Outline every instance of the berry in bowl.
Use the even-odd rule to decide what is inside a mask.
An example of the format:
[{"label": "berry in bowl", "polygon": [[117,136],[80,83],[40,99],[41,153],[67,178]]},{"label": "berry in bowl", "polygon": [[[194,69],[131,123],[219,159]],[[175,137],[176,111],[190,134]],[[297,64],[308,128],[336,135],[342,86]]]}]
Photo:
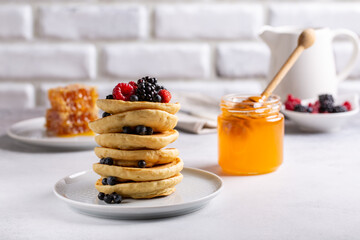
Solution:
[{"label": "berry in bowl", "polygon": [[350,117],[359,112],[359,102],[358,95],[339,95],[336,99],[330,94],[325,94],[319,95],[317,99],[304,99],[302,100],[289,94],[287,99],[284,104],[283,113],[291,120],[298,125],[298,127],[302,130],[310,132],[334,132],[340,130],[343,125],[347,122]]}]

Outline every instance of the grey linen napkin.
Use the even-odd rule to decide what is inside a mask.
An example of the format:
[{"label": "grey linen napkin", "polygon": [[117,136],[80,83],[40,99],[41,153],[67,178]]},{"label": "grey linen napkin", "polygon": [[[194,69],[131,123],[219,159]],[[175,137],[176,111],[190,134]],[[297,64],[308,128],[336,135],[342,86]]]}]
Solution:
[{"label": "grey linen napkin", "polygon": [[221,99],[219,99],[202,94],[198,93],[184,93],[178,92],[173,94],[173,99],[176,101],[181,103],[181,107],[180,111],[176,114],[178,117],[178,123],[176,128],[188,132],[197,134],[216,133],[217,129],[217,117],[220,112],[219,104]]}]

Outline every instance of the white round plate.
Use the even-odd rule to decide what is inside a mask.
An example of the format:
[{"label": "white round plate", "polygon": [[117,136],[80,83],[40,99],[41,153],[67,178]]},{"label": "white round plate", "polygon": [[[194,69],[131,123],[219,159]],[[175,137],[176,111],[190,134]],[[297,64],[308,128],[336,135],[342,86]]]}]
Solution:
[{"label": "white round plate", "polygon": [[93,136],[62,137],[55,137],[47,136],[45,126],[45,117],[40,117],[19,122],[13,125],[8,129],[7,134],[12,138],[24,143],[44,147],[76,149],[91,149],[97,146]]},{"label": "white round plate", "polygon": [[66,203],[73,209],[83,214],[99,217],[119,219],[150,219],[177,216],[193,212],[202,208],[212,199],[218,194],[223,184],[221,178],[214,174],[206,171],[192,168],[184,168],[181,173],[183,174],[183,179],[181,183],[176,186],[176,191],[169,196],[150,199],[124,199],[121,204],[107,204],[97,198],[98,192],[95,188],[95,183],[99,176],[91,170],[77,173],[64,178],[57,182],[54,187],[54,194]]}]

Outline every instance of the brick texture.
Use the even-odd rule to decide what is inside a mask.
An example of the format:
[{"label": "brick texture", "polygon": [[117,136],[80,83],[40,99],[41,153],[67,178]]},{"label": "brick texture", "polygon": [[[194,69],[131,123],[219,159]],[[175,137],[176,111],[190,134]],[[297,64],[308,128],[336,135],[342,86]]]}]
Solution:
[{"label": "brick texture", "polygon": [[132,39],[144,37],[146,33],[146,11],[144,7],[138,6],[97,6],[58,6],[44,7],[40,9],[39,25],[41,36],[44,37],[64,39]]},{"label": "brick texture", "polygon": [[169,5],[157,7],[155,11],[155,33],[158,38],[179,39],[244,39],[255,38],[256,32],[263,23],[263,13],[261,5],[249,4],[245,5],[233,4],[215,4],[213,5]]},{"label": "brick texture", "polygon": [[218,46],[217,51],[217,70],[219,75],[223,77],[234,78],[259,77],[266,77],[269,63],[270,53],[268,47],[261,43],[257,43],[247,42],[249,43],[233,44],[222,44]]},{"label": "brick texture", "polygon": [[209,48],[203,44],[125,44],[123,45],[118,45],[108,46],[104,48],[104,67],[103,71],[107,74],[115,77],[126,78],[138,78],[142,76],[149,75],[156,76],[160,78],[171,78],[175,79],[184,78],[205,78],[209,72]]},{"label": "brick texture", "polygon": [[346,28],[354,31],[358,34],[360,34],[360,3],[352,2],[350,3],[280,3],[271,5],[269,9],[269,17],[270,21],[269,24],[274,26],[289,25],[304,27],[319,27],[342,28]]},{"label": "brick texture", "polygon": [[20,83],[2,82],[4,83],[0,83],[0,108],[31,108],[35,107],[35,89],[33,85],[32,84],[24,83]]},{"label": "brick texture", "polygon": [[44,45],[0,45],[0,78],[5,79],[35,79],[33,80],[42,79],[50,80],[53,79],[83,79],[94,78],[96,73],[96,65],[95,61],[96,55],[95,49],[91,46],[83,45],[56,45],[52,44]]},{"label": "brick texture", "polygon": [[30,6],[20,6],[22,5],[14,6],[10,5],[0,6],[0,39],[30,39],[32,36],[32,14]]}]

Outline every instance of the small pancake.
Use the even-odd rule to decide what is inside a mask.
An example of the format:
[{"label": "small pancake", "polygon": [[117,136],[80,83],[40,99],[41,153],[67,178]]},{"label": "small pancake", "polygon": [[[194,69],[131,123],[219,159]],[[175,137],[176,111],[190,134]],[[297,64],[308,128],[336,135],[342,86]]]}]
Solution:
[{"label": "small pancake", "polygon": [[98,99],[96,103],[98,107],[104,111],[109,113],[114,114],[120,113],[133,110],[146,109],[156,109],[165,111],[171,114],[174,114],[179,111],[180,107],[180,103],[159,103],[155,102],[139,101],[134,102],[110,99]]},{"label": "small pancake", "polygon": [[89,126],[91,130],[99,134],[104,133],[121,133],[124,126],[134,127],[138,125],[143,125],[152,128],[154,132],[162,132],[166,131],[171,130],[176,126],[178,120],[176,116],[167,112],[161,110],[146,109],[137,110],[129,111],[112,115],[102,118],[96,120],[89,123]]},{"label": "small pancake", "polygon": [[103,179],[99,178],[95,184],[95,188],[100,192],[102,192],[106,194],[110,194],[114,192],[124,197],[129,197],[137,199],[140,198],[152,198],[160,196],[165,196],[170,194],[174,192],[174,186],[181,182],[183,177],[181,173],[177,174],[177,175],[170,178],[161,180],[145,182],[140,182],[120,183],[112,186],[108,185],[102,185],[101,180]]},{"label": "small pancake", "polygon": [[95,136],[95,141],[102,147],[112,148],[125,150],[146,149],[160,149],[165,147],[169,144],[173,142],[178,138],[179,134],[176,130],[172,130],[161,133],[157,133],[152,135],[137,135],[133,134],[113,133],[106,133]]},{"label": "small pancake", "polygon": [[179,154],[179,153],[178,149],[174,148],[167,148],[156,150],[122,150],[109,148],[99,147],[95,147],[94,151],[97,157],[100,158],[110,157],[114,159],[130,160],[134,160],[161,161],[165,161],[168,159],[172,159],[170,162],[176,159],[176,158]]},{"label": "small pancake", "polygon": [[124,167],[97,163],[93,164],[93,170],[102,177],[106,177],[113,176],[121,179],[125,179],[135,181],[150,181],[164,179],[169,178],[178,174],[183,168],[183,161],[178,157],[174,162],[149,168],[144,168]]}]

